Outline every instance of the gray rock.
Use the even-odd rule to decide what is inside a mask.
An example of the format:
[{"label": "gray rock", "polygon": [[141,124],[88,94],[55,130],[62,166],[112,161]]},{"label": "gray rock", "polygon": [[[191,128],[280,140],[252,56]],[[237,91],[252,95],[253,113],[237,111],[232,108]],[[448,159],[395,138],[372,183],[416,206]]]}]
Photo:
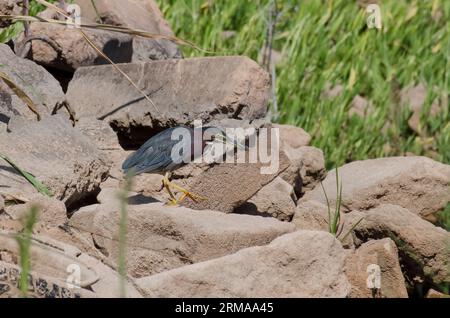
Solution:
[{"label": "gray rock", "polygon": [[[408,298],[405,282],[399,262],[398,254],[398,250],[394,242],[390,238],[385,238],[380,240],[372,240],[363,244],[355,251],[348,256],[346,263],[346,274],[352,287],[350,295],[350,298]],[[380,281],[380,288],[369,288],[368,283],[370,279],[371,267],[379,269]],[[377,271],[373,274],[377,275]]]},{"label": "gray rock", "polygon": [[[161,272],[189,264],[220,257],[250,246],[267,244],[275,238],[293,230],[293,225],[272,219],[245,215],[227,214],[211,211],[195,211],[185,208],[166,207],[159,203],[150,203],[138,195],[130,197],[131,202],[128,208],[127,261],[129,273],[135,277],[141,277]],[[117,189],[114,194],[110,188],[110,199],[101,198],[104,204],[85,207],[76,212],[69,221],[69,226],[83,232],[90,233],[95,241],[97,247],[113,262],[117,262],[118,244],[118,235],[120,215],[120,204],[117,198]]]},{"label": "gray rock", "polygon": [[[142,0],[138,1],[126,0],[96,0],[97,13],[94,9],[90,0],[77,0],[74,2],[80,6],[83,17],[86,21],[98,22],[98,17],[103,23],[140,30],[158,35],[167,36],[172,36],[174,35],[169,25],[163,16],[157,4],[154,0]],[[160,39],[149,39],[138,37],[133,37],[133,54],[132,61],[137,62],[166,59],[181,58],[182,55],[176,44],[168,40]]]},{"label": "gray rock", "polygon": [[[41,41],[33,41],[29,58],[42,65],[66,71],[71,72],[82,66],[86,66],[108,64],[109,62],[100,55],[84,38],[81,32],[76,28],[70,29],[65,26],[43,23],[32,23],[30,29],[32,34],[47,37],[55,43],[60,48],[56,49],[45,42]],[[131,61],[133,51],[132,47],[133,43],[132,37],[128,35],[114,32],[99,30],[87,29],[84,32],[95,45],[99,49],[115,63],[126,63]]]},{"label": "gray rock", "polygon": [[[38,111],[42,117],[50,115],[56,107],[62,104],[65,100],[65,96],[60,85],[56,79],[42,67],[32,61],[18,57],[13,52],[8,45],[0,44],[0,71],[4,73],[22,90],[28,95],[36,106]],[[19,116],[31,119],[36,120],[36,116],[26,105],[9,87],[0,80],[0,122],[8,123],[9,119],[13,116]]]},{"label": "gray rock", "polygon": [[251,199],[237,210],[236,213],[260,215],[265,216],[270,216],[278,219],[281,221],[290,221],[295,213],[296,204],[295,206],[296,197],[292,186],[280,177],[278,177],[258,191]]},{"label": "gray rock", "polygon": [[[18,15],[22,14],[22,10],[20,6],[19,5],[20,0],[2,0],[0,3],[0,15]],[[0,21],[0,28],[4,28],[9,26],[12,22],[10,21],[2,19]]]},{"label": "gray rock", "polygon": [[171,126],[185,124],[192,124],[195,118],[207,122],[216,119],[233,118],[252,119],[264,117],[267,111],[268,93],[270,80],[268,74],[254,62],[245,57],[213,57],[211,58],[196,58],[181,60],[168,60],[136,64],[124,64],[119,67],[149,95],[155,105],[153,105],[145,98],[111,66],[107,65],[102,66],[79,68],[68,86],[67,99],[79,118],[86,117],[94,117],[108,122],[124,137],[132,140],[133,145],[140,146],[156,131]]},{"label": "gray rock", "polygon": [[[442,210],[450,200],[450,166],[432,160],[424,157],[393,157],[353,162],[339,168],[339,175],[343,186],[342,199],[342,206],[344,211],[359,210],[366,210],[384,203],[389,203],[401,206],[426,219],[433,220],[433,214]],[[336,177],[334,169],[322,183],[333,207],[336,201]],[[317,187],[312,191],[308,193],[300,200],[304,201],[313,200],[326,204],[325,196],[321,187]]]},{"label": "gray rock", "polygon": [[339,242],[326,232],[299,231],[278,238],[268,245],[244,249],[234,254],[147,277],[138,279],[137,283],[143,290],[147,297],[225,297],[309,297],[313,298],[322,297],[348,297],[350,290],[350,286],[344,273],[345,252]]},{"label": "gray rock", "polygon": [[[391,238],[396,244],[398,248],[402,263],[411,282],[413,278],[418,277],[436,286],[450,282],[450,269],[447,262],[450,258],[450,250],[448,249],[450,242],[450,233],[422,219],[417,215],[399,206],[388,204],[384,204],[367,211],[363,220],[355,229],[355,234],[358,239],[364,241],[371,239],[377,239],[387,237]],[[353,217],[354,211],[348,215],[349,218]],[[359,212],[355,217],[359,218]]]},{"label": "gray rock", "polygon": [[[23,119],[15,118],[11,125],[11,132],[3,136],[0,140],[0,149],[21,168],[32,174],[42,183],[47,186],[57,199],[61,200],[68,206],[85,197],[97,191],[101,181],[105,179],[109,169],[102,158],[100,153],[86,136],[72,127],[68,120],[60,116],[50,116],[39,122],[30,122]],[[0,184],[23,192],[27,195],[36,191],[26,180],[7,165],[2,162],[0,172]]]}]

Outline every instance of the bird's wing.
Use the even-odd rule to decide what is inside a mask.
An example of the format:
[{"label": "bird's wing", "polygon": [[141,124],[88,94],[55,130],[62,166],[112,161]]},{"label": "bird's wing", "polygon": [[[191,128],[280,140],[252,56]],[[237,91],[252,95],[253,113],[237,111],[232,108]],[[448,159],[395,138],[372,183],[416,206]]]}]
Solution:
[{"label": "bird's wing", "polygon": [[163,148],[171,149],[172,145],[172,141],[170,141],[169,144],[164,147],[161,144],[153,146],[146,147],[142,147],[137,151],[128,157],[122,165],[122,169],[126,172],[134,168],[134,173],[138,174],[146,172],[156,171],[166,166],[171,163],[171,153],[166,151],[168,150]]}]

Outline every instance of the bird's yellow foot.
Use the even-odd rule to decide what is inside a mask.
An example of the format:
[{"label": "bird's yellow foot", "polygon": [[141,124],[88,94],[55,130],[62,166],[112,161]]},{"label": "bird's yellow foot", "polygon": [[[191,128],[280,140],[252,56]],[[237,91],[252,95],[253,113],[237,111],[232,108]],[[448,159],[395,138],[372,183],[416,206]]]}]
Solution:
[{"label": "bird's yellow foot", "polygon": [[[169,194],[170,198],[169,203],[168,201],[167,205],[177,205],[182,202],[188,197],[195,202],[203,201],[207,199],[206,198],[199,195],[193,193],[169,181],[168,176],[168,174],[166,174],[163,180],[163,185]],[[180,197],[181,198],[177,199],[171,190],[171,187],[176,190],[183,193]]]}]

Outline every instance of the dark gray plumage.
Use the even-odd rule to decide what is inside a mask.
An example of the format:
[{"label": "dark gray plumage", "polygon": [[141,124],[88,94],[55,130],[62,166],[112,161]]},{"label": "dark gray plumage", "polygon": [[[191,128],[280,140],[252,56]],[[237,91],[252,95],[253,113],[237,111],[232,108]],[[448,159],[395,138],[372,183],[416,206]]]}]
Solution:
[{"label": "dark gray plumage", "polygon": [[[186,161],[192,160],[202,155],[207,142],[211,141],[214,135],[220,133],[226,136],[221,129],[213,127],[196,128],[201,139],[196,141],[201,143],[200,153],[194,146],[194,134],[194,129],[189,127],[180,126],[167,129],[152,137],[135,152],[126,159],[121,168],[127,173],[132,170],[134,174],[149,173],[160,173],[169,172],[177,169],[186,163]],[[189,133],[191,138],[181,140],[185,147],[190,147],[192,156],[180,163],[173,162],[171,155],[173,147],[181,141],[179,140],[172,140],[172,135],[176,129],[181,129]]]}]

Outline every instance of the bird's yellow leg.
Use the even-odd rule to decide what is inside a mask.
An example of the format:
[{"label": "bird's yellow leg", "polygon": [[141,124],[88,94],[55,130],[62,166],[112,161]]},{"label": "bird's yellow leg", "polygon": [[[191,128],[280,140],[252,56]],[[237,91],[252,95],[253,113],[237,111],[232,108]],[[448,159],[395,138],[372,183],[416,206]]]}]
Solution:
[{"label": "bird's yellow leg", "polygon": [[[185,189],[180,186],[169,181],[168,177],[168,173],[165,174],[164,181],[163,181],[169,192],[169,188],[171,187],[183,193],[177,201],[175,198],[175,205],[184,201],[186,197],[190,198],[195,202],[206,200],[207,199],[199,195],[193,193]],[[171,198],[174,195],[172,194]]]},{"label": "bird's yellow leg", "polygon": [[168,173],[166,173],[163,179],[163,185],[166,190],[168,193],[170,197],[170,199],[168,203],[170,205],[177,205],[178,203],[178,201],[170,189],[170,186],[171,184],[168,178]]}]

